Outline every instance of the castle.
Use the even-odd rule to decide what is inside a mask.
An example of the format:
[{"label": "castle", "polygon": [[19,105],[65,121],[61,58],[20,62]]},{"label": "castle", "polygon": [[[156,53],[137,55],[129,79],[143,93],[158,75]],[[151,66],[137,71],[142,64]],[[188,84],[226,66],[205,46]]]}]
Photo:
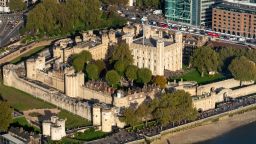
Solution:
[{"label": "castle", "polygon": [[50,136],[51,138],[51,140],[58,141],[56,140],[61,140],[62,138],[66,136],[65,127],[65,120],[61,119],[60,119],[56,116],[52,116],[50,120],[44,121],[43,120],[42,127],[42,132],[44,136]]},{"label": "castle", "polygon": [[[109,58],[108,57],[114,44],[121,39],[124,39],[132,52],[134,60],[134,64],[141,68],[148,68],[152,71],[154,75],[164,75],[165,71],[174,71],[182,69],[182,53],[183,45],[181,33],[174,33],[168,30],[157,29],[147,26],[134,25],[132,26],[124,27],[122,31],[122,37],[117,37],[118,31],[111,30],[102,32],[99,37],[91,32],[82,33],[82,36],[75,37],[75,40],[69,39],[61,39],[54,43],[52,56],[49,60],[45,55],[40,54],[25,61],[24,64],[16,65],[9,64],[3,67],[3,72],[4,84],[26,92],[36,97],[53,104],[59,107],[89,120],[93,121],[93,125],[105,132],[111,132],[114,125],[122,129],[125,124],[119,120],[120,112],[122,108],[128,107],[133,104],[139,105],[148,99],[154,99],[157,95],[161,94],[161,89],[154,85],[149,85],[142,88],[124,90],[120,89],[116,89],[109,86],[103,81],[89,81],[85,82],[84,77],[84,73],[75,71],[68,63],[69,59],[72,55],[77,54],[85,50],[90,51],[94,60]],[[189,92],[192,96],[194,107],[199,110],[206,110],[215,108],[216,103],[224,101],[225,97],[239,97],[248,94],[256,93],[256,86],[251,82],[247,82],[245,87],[241,88],[237,88],[241,82],[232,79],[219,82],[200,86],[193,82],[181,82],[171,85],[177,90],[181,89]],[[53,124],[45,122],[46,131],[46,135],[51,135],[51,131],[48,126]],[[58,139],[62,136],[55,136],[54,132],[62,129],[53,127],[53,139]],[[143,37],[140,36],[143,29]]]}]

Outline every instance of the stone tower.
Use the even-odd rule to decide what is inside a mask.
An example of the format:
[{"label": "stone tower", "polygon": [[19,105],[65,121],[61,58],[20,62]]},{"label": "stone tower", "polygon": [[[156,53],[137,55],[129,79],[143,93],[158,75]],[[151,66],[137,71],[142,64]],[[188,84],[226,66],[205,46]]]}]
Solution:
[{"label": "stone tower", "polygon": [[102,112],[102,131],[105,132],[110,132],[112,131],[112,127],[114,119],[111,109],[103,109]]},{"label": "stone tower", "polygon": [[100,126],[101,124],[101,106],[97,105],[94,105],[93,108],[93,125],[96,126]]},{"label": "stone tower", "polygon": [[80,72],[76,73],[74,71],[70,70],[70,71],[66,73],[65,78],[65,94],[71,97],[78,97],[82,92],[82,87],[84,84],[84,73]]},{"label": "stone tower", "polygon": [[125,35],[124,34],[123,38],[125,41],[129,46],[131,45],[133,41],[133,37],[132,34],[129,33]]},{"label": "stone tower", "polygon": [[101,38],[102,44],[107,45],[108,45],[109,41],[108,34],[107,33],[103,33],[101,36]]},{"label": "stone tower", "polygon": [[35,59],[33,58],[29,59],[26,61],[26,74],[27,78],[32,79],[36,79],[36,66]]},{"label": "stone tower", "polygon": [[164,41],[162,39],[158,39],[160,40],[157,40],[157,57],[158,61],[156,62],[158,62],[156,66],[156,69],[158,70],[156,70],[159,75],[164,75],[164,62],[163,64],[164,60],[163,61],[164,57]]},{"label": "stone tower", "polygon": [[65,127],[65,121],[67,120],[61,119],[57,119],[56,124],[56,125],[61,127],[60,132],[62,136],[62,137],[66,136]]},{"label": "stone tower", "polygon": [[181,32],[176,32],[175,35],[175,43],[182,43],[183,36]]}]

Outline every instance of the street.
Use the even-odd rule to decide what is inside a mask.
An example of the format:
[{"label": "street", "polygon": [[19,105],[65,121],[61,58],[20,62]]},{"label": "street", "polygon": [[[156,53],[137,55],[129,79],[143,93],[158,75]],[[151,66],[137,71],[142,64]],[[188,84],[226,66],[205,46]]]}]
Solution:
[{"label": "street", "polygon": [[0,33],[0,47],[2,47],[10,43],[10,42],[15,41],[19,39],[19,30],[24,24],[24,22],[21,14],[1,14],[0,17],[0,22],[1,20],[0,26],[1,24]]}]

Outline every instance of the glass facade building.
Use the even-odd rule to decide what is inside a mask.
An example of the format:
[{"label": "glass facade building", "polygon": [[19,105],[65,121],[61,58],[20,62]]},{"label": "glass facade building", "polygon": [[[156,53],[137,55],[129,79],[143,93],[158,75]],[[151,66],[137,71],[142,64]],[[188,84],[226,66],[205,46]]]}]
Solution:
[{"label": "glass facade building", "polygon": [[168,20],[176,21],[177,22],[186,23],[191,25],[200,26],[211,26],[212,10],[213,7],[218,4],[221,3],[222,0],[165,0],[165,15]]},{"label": "glass facade building", "polygon": [[190,23],[191,19],[191,0],[165,0],[165,15],[168,20],[172,20],[174,21],[186,23]]}]

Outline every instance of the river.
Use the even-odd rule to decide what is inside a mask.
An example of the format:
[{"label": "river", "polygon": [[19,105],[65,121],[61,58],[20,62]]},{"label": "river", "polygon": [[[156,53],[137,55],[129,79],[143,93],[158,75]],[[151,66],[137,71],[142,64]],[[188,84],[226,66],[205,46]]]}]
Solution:
[{"label": "river", "polygon": [[256,144],[256,122],[254,122],[249,124],[235,129],[227,133],[215,138],[202,142],[198,143],[199,144]]}]

